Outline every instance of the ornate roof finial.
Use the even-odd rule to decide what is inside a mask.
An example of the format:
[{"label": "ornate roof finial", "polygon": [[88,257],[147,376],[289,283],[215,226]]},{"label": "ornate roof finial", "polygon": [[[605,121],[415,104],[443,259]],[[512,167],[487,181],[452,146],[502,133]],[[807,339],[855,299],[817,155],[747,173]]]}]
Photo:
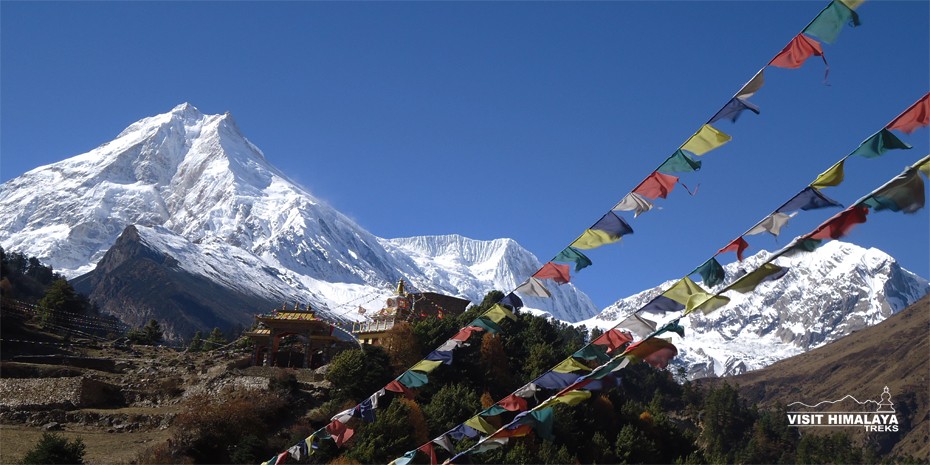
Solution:
[{"label": "ornate roof finial", "polygon": [[399,296],[406,296],[405,284],[403,279],[402,277],[399,281],[397,288],[396,293]]}]

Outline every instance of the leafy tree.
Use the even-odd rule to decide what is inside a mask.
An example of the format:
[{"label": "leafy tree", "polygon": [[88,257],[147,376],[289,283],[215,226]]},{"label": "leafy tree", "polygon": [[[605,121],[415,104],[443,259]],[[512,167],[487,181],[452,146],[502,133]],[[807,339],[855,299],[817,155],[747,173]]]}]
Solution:
[{"label": "leafy tree", "polygon": [[84,464],[85,446],[80,438],[75,439],[73,442],[58,434],[45,432],[43,435],[32,449],[26,453],[21,462],[24,464]]},{"label": "leafy tree", "polygon": [[434,437],[447,431],[478,411],[480,406],[479,397],[476,392],[462,384],[457,383],[453,384],[446,384],[431,398],[430,402],[423,407],[423,412],[427,418],[427,422],[431,436]]},{"label": "leafy tree", "polygon": [[390,366],[390,359],[382,348],[375,346],[368,346],[365,350],[351,349],[342,352],[333,357],[326,374],[325,379],[331,382],[336,396],[358,402],[383,386],[393,378]]},{"label": "leafy tree", "polygon": [[411,366],[421,360],[423,355],[412,325],[406,322],[401,322],[396,324],[387,332],[382,344],[390,359],[395,374],[399,374],[403,372]]},{"label": "leafy tree", "polygon": [[72,286],[64,279],[53,281],[38,304],[41,309],[40,318],[42,324],[58,324],[64,322],[63,313],[69,313],[77,315],[82,313],[83,307],[81,299]]}]

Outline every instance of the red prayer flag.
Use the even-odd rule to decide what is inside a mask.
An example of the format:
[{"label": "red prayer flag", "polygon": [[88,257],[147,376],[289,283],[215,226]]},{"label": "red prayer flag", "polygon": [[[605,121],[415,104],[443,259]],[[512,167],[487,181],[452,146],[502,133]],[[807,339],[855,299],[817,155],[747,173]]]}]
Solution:
[{"label": "red prayer flag", "polygon": [[615,329],[611,329],[600,336],[591,342],[593,344],[607,346],[608,350],[607,351],[608,353],[622,346],[627,343],[632,342],[632,338],[628,333]]},{"label": "red prayer flag", "polygon": [[337,446],[341,447],[346,442],[354,435],[354,430],[337,420],[334,420],[324,428],[331,435]]},{"label": "red prayer flag", "polygon": [[806,59],[813,55],[822,56],[826,65],[826,61],[821,47],[819,43],[801,34],[799,34],[789,42],[789,43],[769,64],[773,66],[785,68],[798,68],[802,66]]},{"label": "red prayer flag", "polygon": [[501,438],[518,437],[526,436],[528,434],[533,430],[532,425],[528,424],[524,424],[519,426],[514,429],[506,429],[506,428],[494,433],[490,438],[493,439]]},{"label": "red prayer flag", "polygon": [[737,256],[739,261],[743,261],[743,253],[746,248],[750,245],[741,236],[734,240],[722,249],[718,250],[717,254],[733,251],[737,251]]},{"label": "red prayer flag", "polygon": [[275,460],[275,465],[281,465],[285,463],[285,460],[288,456],[289,454],[286,450],[278,455],[276,462]]},{"label": "red prayer flag", "polygon": [[828,220],[816,229],[807,239],[838,239],[846,235],[854,225],[866,222],[866,216],[869,211],[867,207],[863,205],[854,205]]},{"label": "red prayer flag", "polygon": [[484,330],[483,328],[475,326],[469,326],[461,330],[455,335],[450,338],[451,340],[462,341],[467,341],[471,336],[475,332],[479,332]]},{"label": "red prayer flag", "polygon": [[417,449],[429,455],[430,459],[430,465],[437,465],[438,463],[437,457],[433,446],[432,442],[427,442],[429,443],[424,444]]},{"label": "red prayer flag", "polygon": [[560,284],[568,283],[570,280],[570,266],[566,264],[556,264],[552,262],[548,262],[534,274],[531,276],[540,279],[551,279]]},{"label": "red prayer flag", "polygon": [[930,93],[928,93],[891,122],[886,128],[889,130],[900,130],[908,134],[920,127],[924,127],[930,125]]},{"label": "red prayer flag", "polygon": [[679,178],[675,176],[661,173],[659,171],[654,172],[639,184],[633,191],[634,192],[650,199],[663,198],[667,198],[667,195],[671,192]]},{"label": "red prayer flag", "polygon": [[528,409],[528,405],[527,400],[521,397],[511,394],[498,402],[497,405],[509,411],[524,411]]},{"label": "red prayer flag", "polygon": [[666,368],[670,360],[679,353],[677,348],[669,342],[659,338],[648,338],[637,343],[630,347],[627,352],[630,356],[641,359],[653,367],[662,368]]},{"label": "red prayer flag", "polygon": [[408,388],[395,379],[386,385],[384,389],[389,391],[401,393],[407,398],[412,400],[414,397],[413,391]]}]

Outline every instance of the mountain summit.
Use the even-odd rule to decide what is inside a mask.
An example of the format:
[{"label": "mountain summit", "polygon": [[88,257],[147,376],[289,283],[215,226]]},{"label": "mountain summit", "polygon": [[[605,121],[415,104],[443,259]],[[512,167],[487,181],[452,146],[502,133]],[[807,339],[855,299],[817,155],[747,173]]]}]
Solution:
[{"label": "mountain summit", "polygon": [[[186,102],[165,113],[134,122],[111,141],[83,154],[32,170],[0,186],[0,235],[3,247],[39,258],[70,278],[91,272],[128,226],[135,226],[129,237],[171,258],[186,272],[216,281],[240,294],[256,296],[271,301],[308,302],[319,308],[333,310],[331,317],[358,317],[348,312],[336,312],[334,307],[350,301],[353,312],[360,305],[379,306],[382,297],[402,276],[416,288],[480,300],[489,289],[510,290],[538,268],[539,260],[512,240],[478,241],[456,236],[379,239],[289,179],[267,161],[262,151],[243,136],[230,114],[206,115]],[[589,298],[569,284],[557,288],[545,309],[557,318],[570,321],[586,318],[597,312]],[[449,271],[449,253],[457,265]]]}]

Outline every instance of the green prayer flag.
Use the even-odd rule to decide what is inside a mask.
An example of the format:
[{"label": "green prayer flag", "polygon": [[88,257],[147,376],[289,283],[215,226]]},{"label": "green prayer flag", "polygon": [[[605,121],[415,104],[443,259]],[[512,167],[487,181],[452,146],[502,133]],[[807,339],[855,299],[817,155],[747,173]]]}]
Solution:
[{"label": "green prayer flag", "polygon": [[477,318],[468,324],[468,326],[476,326],[482,328],[490,333],[495,334],[502,331],[502,328],[490,319],[486,317],[482,316]]},{"label": "green prayer flag", "polygon": [[699,273],[702,278],[703,283],[708,287],[712,287],[717,285],[723,281],[725,277],[725,271],[718,261],[712,257],[694,271]]},{"label": "green prayer flag", "polygon": [[912,147],[902,141],[895,135],[887,129],[883,129],[867,139],[853,152],[848,156],[858,155],[867,158],[874,158],[880,156],[889,150],[896,149],[911,149]]},{"label": "green prayer flag", "polygon": [[913,213],[923,208],[925,201],[925,193],[924,182],[917,170],[912,167],[904,173],[896,177],[889,183],[864,200],[863,203],[875,211],[879,211],[887,209],[895,212],[902,211],[906,213]]},{"label": "green prayer flag", "polygon": [[575,263],[575,271],[577,272],[588,266],[592,265],[592,261],[586,256],[578,250],[572,247],[566,247],[552,260],[553,262],[566,263]]},{"label": "green prayer flag", "polygon": [[691,158],[681,150],[677,150],[674,154],[665,161],[657,170],[658,171],[667,174],[682,172],[692,172],[700,170],[702,162]]},{"label": "green prayer flag", "polygon": [[427,374],[415,371],[407,370],[396,380],[407,388],[415,388],[420,387],[428,383],[428,379]]},{"label": "green prayer flag", "polygon": [[590,371],[591,369],[577,360],[571,357],[569,357],[561,362],[550,370],[557,373],[571,373],[577,371]]},{"label": "green prayer flag", "polygon": [[765,263],[760,267],[753,271],[745,275],[730,285],[728,289],[734,290],[741,293],[745,293],[753,291],[757,286],[763,282],[779,278],[787,272],[787,268],[780,267],[771,263]]},{"label": "green prayer flag", "polygon": [[535,420],[534,430],[538,436],[544,439],[554,439],[553,430],[553,425],[554,421],[553,410],[552,408],[544,408],[542,409],[534,410],[529,413],[528,416]]},{"label": "green prayer flag", "polygon": [[848,6],[839,1],[833,1],[826,7],[820,13],[802,32],[832,44],[836,39],[846,23],[851,23],[855,27],[861,24],[857,13]]},{"label": "green prayer flag", "polygon": [[844,158],[819,175],[810,186],[817,189],[822,189],[829,186],[838,186],[844,179],[844,166],[845,158]]},{"label": "green prayer flag", "polygon": [[607,355],[605,346],[603,346],[596,344],[590,344],[575,352],[572,356],[586,360],[592,360],[596,359],[600,362],[605,362],[611,358]]}]

